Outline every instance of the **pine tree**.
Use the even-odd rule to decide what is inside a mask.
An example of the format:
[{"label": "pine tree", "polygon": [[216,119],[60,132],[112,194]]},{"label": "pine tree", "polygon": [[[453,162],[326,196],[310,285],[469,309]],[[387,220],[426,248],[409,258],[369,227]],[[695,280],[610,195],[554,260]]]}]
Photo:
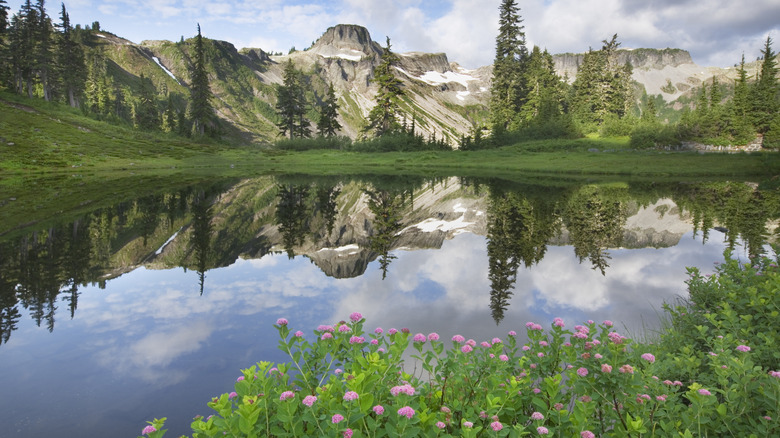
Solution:
[{"label": "pine tree", "polygon": [[335,136],[338,130],[342,128],[337,119],[338,115],[338,104],[333,85],[331,83],[328,88],[328,92],[320,110],[320,115],[317,126],[319,135],[325,137],[330,137]]},{"label": "pine tree", "polygon": [[515,0],[502,0],[499,12],[499,34],[496,39],[496,55],[493,66],[490,107],[491,122],[494,132],[499,133],[507,129],[520,111],[528,96],[528,90],[524,80],[525,71],[527,67],[528,52],[518,7]]},{"label": "pine tree", "polygon": [[33,23],[35,43],[34,46],[34,69],[40,83],[43,94],[43,98],[49,102],[52,98],[52,77],[53,69],[51,68],[53,64],[52,60],[53,56],[52,49],[52,26],[51,21],[45,11],[45,0],[38,0],[36,7],[37,11],[37,21]]},{"label": "pine tree", "polygon": [[61,30],[57,42],[57,60],[56,64],[60,83],[60,87],[71,107],[79,107],[79,97],[83,92],[86,79],[86,68],[84,60],[84,54],[80,44],[75,41],[73,37],[73,29],[70,23],[69,16],[63,3],[60,17],[62,22],[59,26]]},{"label": "pine tree", "polygon": [[404,93],[401,87],[403,83],[393,74],[394,66],[398,61],[398,57],[391,51],[390,37],[387,37],[380,64],[375,68],[372,82],[378,84],[378,89],[375,99],[376,104],[369,113],[368,122],[363,131],[378,136],[399,132],[403,128],[398,120],[400,109],[400,98]]},{"label": "pine tree", "polygon": [[31,0],[26,0],[19,12],[12,17],[9,35],[9,43],[14,87],[19,94],[27,93],[28,97],[33,97],[33,84],[36,23],[38,22],[37,11],[32,5]]},{"label": "pine tree", "polygon": [[4,84],[8,81],[10,63],[7,44],[9,25],[9,18],[8,14],[9,8],[6,4],[6,0],[0,0],[0,84]]},{"label": "pine tree", "polygon": [[204,135],[206,126],[209,122],[213,122],[214,114],[213,108],[210,102],[212,95],[209,84],[205,61],[205,53],[200,26],[198,23],[197,28],[198,32],[195,39],[194,56],[191,78],[190,89],[190,118],[193,124],[192,129],[193,133],[200,136]]},{"label": "pine tree", "polygon": [[281,120],[276,124],[283,136],[289,134],[290,138],[303,137],[310,137],[310,123],[306,117],[307,105],[305,95],[305,88],[302,81],[301,74],[295,67],[291,59],[288,60],[283,71],[283,84],[277,86],[277,97],[276,110]]},{"label": "pine tree", "polygon": [[776,54],[772,49],[772,39],[768,36],[766,40],[765,45],[761,53],[763,57],[760,70],[759,75],[751,90],[752,110],[753,123],[759,133],[764,133],[768,131],[773,120],[780,109],[780,101],[778,101],[780,89],[778,82],[777,75],[778,71],[777,62],[775,58]]},{"label": "pine tree", "polygon": [[133,122],[136,127],[142,129],[158,129],[160,125],[159,115],[157,107],[156,96],[156,88],[150,79],[141,74],[140,79],[140,87],[137,96],[137,100],[133,106]]}]

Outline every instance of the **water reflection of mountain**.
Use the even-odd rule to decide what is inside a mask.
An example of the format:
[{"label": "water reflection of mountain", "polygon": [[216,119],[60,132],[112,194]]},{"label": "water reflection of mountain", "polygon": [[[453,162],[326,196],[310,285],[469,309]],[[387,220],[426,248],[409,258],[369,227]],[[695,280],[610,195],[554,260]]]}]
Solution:
[{"label": "water reflection of mountain", "polygon": [[491,308],[498,322],[511,296],[518,269],[539,263],[549,245],[571,245],[580,261],[608,276],[611,249],[675,246],[684,233],[692,231],[706,235],[716,225],[727,231],[726,238],[731,246],[741,237],[747,242],[749,253],[758,255],[774,230],[779,206],[777,190],[763,191],[744,183],[644,185],[617,184],[571,185],[560,188],[455,179],[433,180],[359,179],[350,180],[262,177],[150,196],[93,211],[76,221],[32,232],[17,240],[0,242],[0,341],[6,342],[26,309],[35,322],[52,330],[61,306],[73,317],[78,306],[79,287],[88,284],[104,285],[106,281],[141,266],[154,270],[181,267],[198,272],[193,291],[208,291],[208,270],[233,264],[237,258],[258,259],[272,253],[286,253],[289,257],[306,256],[327,275],[341,279],[363,275],[370,263],[378,260],[384,275],[392,275],[393,251],[440,248],[444,241],[464,232],[485,236],[490,265]]}]

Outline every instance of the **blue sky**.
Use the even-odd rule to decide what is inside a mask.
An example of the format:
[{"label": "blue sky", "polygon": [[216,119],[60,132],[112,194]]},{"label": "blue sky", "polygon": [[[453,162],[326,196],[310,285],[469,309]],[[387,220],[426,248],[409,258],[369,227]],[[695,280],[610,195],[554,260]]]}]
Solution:
[{"label": "blue sky", "polygon": [[[259,0],[109,0],[105,1],[67,0],[65,4],[73,23],[87,24],[99,20],[102,28],[137,43],[154,39],[176,40],[196,34],[196,24],[200,23],[205,37],[232,42],[237,48],[258,47],[268,51],[287,51],[293,46],[300,49],[308,46],[329,27],[340,23],[359,24],[368,28],[374,40],[381,42],[389,35],[396,51],[446,52],[451,60],[473,69],[493,62],[499,0]],[[589,47],[599,48],[602,41],[617,33],[623,47],[681,48],[690,51],[695,62],[703,66],[727,66],[737,63],[744,52],[748,61],[756,59],[767,35],[772,36],[776,53],[780,48],[780,0],[754,0],[750,2],[711,0],[518,0],[529,45],[538,45],[554,53],[587,51]],[[47,2],[48,13],[59,22],[60,2]],[[17,12],[23,0],[8,0],[12,14]]]}]

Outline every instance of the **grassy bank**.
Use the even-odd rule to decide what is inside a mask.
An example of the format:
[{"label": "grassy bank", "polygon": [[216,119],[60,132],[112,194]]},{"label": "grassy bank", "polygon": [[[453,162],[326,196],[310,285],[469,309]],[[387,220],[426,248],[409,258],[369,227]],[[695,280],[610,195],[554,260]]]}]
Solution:
[{"label": "grassy bank", "polygon": [[220,173],[234,171],[264,173],[268,172],[326,174],[365,173],[475,176],[479,175],[506,176],[518,173],[551,174],[576,176],[673,177],[690,178],[719,176],[749,178],[774,176],[780,172],[780,158],[775,154],[718,154],[676,153],[630,150],[627,138],[604,139],[546,140],[527,142],[487,151],[451,152],[443,151],[368,153],[325,151],[288,152],[275,150],[269,145],[231,145],[209,140],[196,142],[160,132],[142,132],[127,126],[118,126],[94,120],[70,108],[0,93],[0,171],[5,179],[26,175],[84,172],[135,172],[180,169],[210,169]]}]

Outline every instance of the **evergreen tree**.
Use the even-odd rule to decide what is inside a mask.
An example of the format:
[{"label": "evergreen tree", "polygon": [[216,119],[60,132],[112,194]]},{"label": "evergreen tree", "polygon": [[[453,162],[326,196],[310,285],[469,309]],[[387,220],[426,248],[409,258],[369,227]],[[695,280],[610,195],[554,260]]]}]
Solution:
[{"label": "evergreen tree", "polygon": [[44,99],[49,102],[52,98],[52,77],[53,69],[51,68],[53,64],[52,60],[53,56],[52,49],[52,26],[51,21],[45,11],[45,0],[38,0],[36,6],[37,14],[37,21],[33,22],[34,48],[33,62],[35,73],[40,83]]},{"label": "evergreen tree", "polygon": [[753,123],[759,133],[766,133],[769,129],[770,125],[780,109],[780,105],[778,93],[780,90],[778,83],[777,75],[778,71],[777,62],[775,58],[776,54],[772,49],[772,39],[768,35],[762,52],[762,61],[759,75],[751,91],[752,109]]},{"label": "evergreen tree", "polygon": [[193,124],[192,129],[194,134],[202,136],[205,132],[205,128],[208,123],[213,121],[214,112],[210,100],[213,96],[209,86],[208,75],[206,68],[204,47],[200,27],[198,23],[197,28],[198,32],[195,39],[194,56],[191,78],[190,91],[190,118]]},{"label": "evergreen tree", "polygon": [[527,97],[528,93],[524,78],[528,55],[522,23],[519,13],[519,8],[514,0],[502,0],[499,12],[499,34],[496,39],[496,55],[493,66],[490,107],[491,124],[495,133],[499,133],[507,129],[519,112]]},{"label": "evergreen tree", "polygon": [[305,96],[305,88],[302,81],[301,74],[295,67],[291,59],[288,60],[283,71],[283,84],[277,87],[277,97],[276,110],[281,120],[276,124],[283,136],[289,134],[290,139],[298,137],[310,137],[310,122],[306,118],[307,104]]},{"label": "evergreen tree", "polygon": [[331,83],[328,88],[328,92],[320,110],[320,115],[317,126],[319,135],[325,137],[330,137],[335,136],[338,130],[342,127],[337,119],[338,115],[338,104],[333,85]]},{"label": "evergreen tree", "polygon": [[61,30],[57,43],[57,60],[56,64],[60,81],[60,86],[61,90],[65,95],[67,101],[70,106],[75,107],[79,107],[79,97],[83,91],[86,80],[86,69],[83,51],[80,44],[75,41],[73,37],[73,29],[70,23],[69,16],[63,3],[60,17],[62,22],[59,26]]},{"label": "evergreen tree", "polygon": [[163,131],[168,132],[175,132],[176,128],[177,116],[173,101],[173,97],[171,93],[168,93],[165,110],[164,110],[162,118],[162,126]]},{"label": "evergreen tree", "polygon": [[601,125],[606,119],[609,114],[620,118],[628,114],[632,103],[631,79],[632,67],[630,63],[622,65],[618,64],[617,50],[620,44],[617,40],[617,33],[608,41],[603,39],[603,47],[598,51],[590,50],[584,57],[573,85],[574,96],[573,103],[577,117],[581,122]]},{"label": "evergreen tree", "polygon": [[372,81],[378,85],[378,91],[375,98],[376,103],[369,113],[367,125],[364,129],[364,133],[372,133],[376,136],[394,133],[401,131],[402,127],[398,120],[398,116],[401,111],[399,100],[404,93],[401,87],[403,83],[393,74],[394,64],[398,63],[398,58],[391,50],[390,38],[387,37],[380,64],[375,69]]},{"label": "evergreen tree", "polygon": [[27,93],[28,97],[33,97],[33,84],[36,23],[38,22],[37,11],[32,5],[31,0],[26,0],[21,7],[19,12],[12,17],[9,36],[9,41],[14,87],[19,94]]},{"label": "evergreen tree", "polygon": [[142,129],[158,129],[160,125],[156,99],[156,88],[150,79],[141,74],[139,91],[137,96],[137,100],[133,106],[133,122],[136,127]]},{"label": "evergreen tree", "polygon": [[8,14],[9,8],[6,4],[6,0],[0,0],[0,85],[7,83],[9,81],[10,65],[7,43],[8,36],[9,18]]}]

